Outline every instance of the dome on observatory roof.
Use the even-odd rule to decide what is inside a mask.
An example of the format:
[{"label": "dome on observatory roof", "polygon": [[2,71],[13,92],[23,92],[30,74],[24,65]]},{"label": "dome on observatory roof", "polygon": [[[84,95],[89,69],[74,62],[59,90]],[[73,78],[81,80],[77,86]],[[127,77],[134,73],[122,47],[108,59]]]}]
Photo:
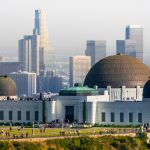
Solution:
[{"label": "dome on observatory roof", "polygon": [[150,98],[150,79],[149,79],[144,86],[143,91],[143,98]]},{"label": "dome on observatory roof", "polygon": [[15,96],[16,94],[16,84],[15,83],[10,77],[6,76],[0,76],[0,96]]},{"label": "dome on observatory roof", "polygon": [[123,86],[125,86],[128,88],[134,88],[137,86],[144,87],[145,84],[147,80],[150,75],[150,69],[143,63],[139,60],[133,57],[127,55],[117,54],[119,55],[110,56],[105,58],[101,60],[92,67],[88,73],[83,84],[93,88],[96,84],[99,88],[107,88],[105,87],[110,86],[113,88],[119,88]]}]

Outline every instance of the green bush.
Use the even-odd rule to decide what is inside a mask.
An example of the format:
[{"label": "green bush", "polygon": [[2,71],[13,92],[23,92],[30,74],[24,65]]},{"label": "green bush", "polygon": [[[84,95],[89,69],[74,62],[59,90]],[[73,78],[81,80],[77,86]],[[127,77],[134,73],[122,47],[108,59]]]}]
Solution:
[{"label": "green bush", "polygon": [[49,148],[46,150],[55,150],[55,148]]},{"label": "green bush", "polygon": [[119,128],[139,128],[141,126],[139,125],[131,125],[133,124],[126,125],[122,125],[108,124],[104,125],[106,124],[97,124],[97,123],[92,126],[94,127],[106,127]]},{"label": "green bush", "polygon": [[118,141],[113,141],[111,144],[114,148],[118,148],[120,144]]},{"label": "green bush", "polygon": [[121,144],[119,148],[119,150],[130,150],[130,149],[127,144]]},{"label": "green bush", "polygon": [[99,127],[101,126],[97,123],[96,123],[92,126],[95,127]]},{"label": "green bush", "polygon": [[147,133],[144,133],[140,132],[138,133],[137,133],[136,137],[145,142],[146,142],[148,137],[147,138]]},{"label": "green bush", "polygon": [[0,144],[0,150],[5,150],[9,149],[9,145],[7,141],[1,141]]}]

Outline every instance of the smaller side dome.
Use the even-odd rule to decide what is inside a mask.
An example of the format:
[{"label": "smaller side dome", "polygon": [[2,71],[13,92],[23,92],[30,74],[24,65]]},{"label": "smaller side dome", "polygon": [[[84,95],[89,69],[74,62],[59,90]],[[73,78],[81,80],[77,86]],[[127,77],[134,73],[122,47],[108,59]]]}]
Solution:
[{"label": "smaller side dome", "polygon": [[145,99],[146,98],[150,98],[150,77],[149,79],[144,86],[143,91],[143,98]]},{"label": "smaller side dome", "polygon": [[0,76],[0,96],[16,96],[16,84],[10,77],[6,76]]}]

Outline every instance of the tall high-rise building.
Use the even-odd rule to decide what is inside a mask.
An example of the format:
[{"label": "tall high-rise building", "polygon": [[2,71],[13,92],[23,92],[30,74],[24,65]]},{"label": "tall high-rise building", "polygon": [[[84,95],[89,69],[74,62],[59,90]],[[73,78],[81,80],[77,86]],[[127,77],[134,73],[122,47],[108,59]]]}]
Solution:
[{"label": "tall high-rise building", "polygon": [[75,57],[70,57],[69,69],[70,81],[70,86],[72,86],[76,83],[82,83],[83,85],[84,81],[84,80],[87,74],[91,67],[91,60],[90,56],[73,56]]},{"label": "tall high-rise building", "polygon": [[40,67],[39,65],[40,70],[43,70],[50,67],[52,62],[52,53],[53,53],[52,49],[49,44],[48,32],[46,20],[46,15],[45,10],[43,10],[37,9],[39,10],[35,10],[35,23],[33,31],[33,35],[38,35],[40,36],[39,47],[39,63]]},{"label": "tall high-rise building", "polygon": [[40,72],[40,52],[38,51],[40,51],[39,47],[40,43],[40,36],[38,35],[33,35],[32,38],[32,71],[37,73],[37,76]]},{"label": "tall high-rise building", "polygon": [[24,36],[24,38],[20,40],[19,41],[19,62],[21,62],[23,71],[26,71],[31,72],[32,70],[32,65],[31,67],[32,63],[32,44],[31,46],[32,42],[32,36],[27,35],[29,36]]},{"label": "tall high-rise building", "polygon": [[40,70],[45,70],[49,69],[52,65],[54,59],[52,59],[53,57],[53,51],[51,47],[49,46],[48,31],[46,23],[46,14],[44,10],[35,10],[35,22],[33,31],[33,35],[26,36],[25,35],[23,39],[19,40],[19,61],[22,63],[24,71],[35,72],[38,74],[39,74]]},{"label": "tall high-rise building", "polygon": [[106,57],[106,41],[104,40],[95,40],[97,41],[93,40],[87,40],[86,50],[85,52],[86,56],[91,56],[91,66],[92,66],[100,60]]},{"label": "tall high-rise building", "polygon": [[135,57],[136,57],[136,41],[134,40],[117,40],[116,43],[116,47],[117,53],[119,53],[129,55]]},{"label": "tall high-rise building", "polygon": [[31,96],[36,93],[36,73],[23,72],[19,71],[20,72],[13,72],[8,75],[15,81],[16,85],[17,95],[20,96],[24,95]]},{"label": "tall high-rise building", "polygon": [[143,62],[143,26],[141,25],[130,25],[126,27],[126,40],[130,39],[131,40],[135,40],[136,42],[136,58],[137,58]]}]

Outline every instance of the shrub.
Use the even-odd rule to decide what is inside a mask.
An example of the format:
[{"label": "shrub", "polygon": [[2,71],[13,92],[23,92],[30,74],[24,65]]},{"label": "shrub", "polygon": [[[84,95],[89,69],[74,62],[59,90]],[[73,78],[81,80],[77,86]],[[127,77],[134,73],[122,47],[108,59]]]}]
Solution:
[{"label": "shrub", "polygon": [[7,141],[1,141],[0,144],[0,148],[3,150],[5,150],[9,149],[9,145]]},{"label": "shrub", "polygon": [[92,126],[94,127],[98,127],[101,126],[97,123],[96,123]]},{"label": "shrub", "polygon": [[119,148],[119,150],[130,150],[130,149],[127,144],[121,144]]},{"label": "shrub", "polygon": [[147,133],[144,133],[141,132],[137,133],[136,137],[145,142],[146,142],[147,138]]},{"label": "shrub", "polygon": [[110,144],[115,148],[118,148],[120,144],[118,141],[115,141]]}]

